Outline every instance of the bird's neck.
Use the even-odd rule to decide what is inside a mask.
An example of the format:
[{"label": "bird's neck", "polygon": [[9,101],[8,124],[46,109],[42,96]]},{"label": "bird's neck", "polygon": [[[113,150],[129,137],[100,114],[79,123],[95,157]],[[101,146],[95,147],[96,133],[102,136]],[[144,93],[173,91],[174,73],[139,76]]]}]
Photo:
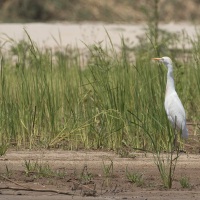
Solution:
[{"label": "bird's neck", "polygon": [[166,93],[166,95],[171,93],[171,92],[175,91],[175,87],[173,75],[173,71],[172,67],[169,67],[168,69],[167,78]]}]

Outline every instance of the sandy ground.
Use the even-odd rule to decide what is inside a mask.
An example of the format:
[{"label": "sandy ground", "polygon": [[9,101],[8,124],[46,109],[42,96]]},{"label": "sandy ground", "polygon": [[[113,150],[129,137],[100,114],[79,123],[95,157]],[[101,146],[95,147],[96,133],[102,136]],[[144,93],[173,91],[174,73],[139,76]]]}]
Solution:
[{"label": "sandy ground", "polygon": [[[97,43],[110,44],[109,39],[107,33],[108,33],[112,41],[115,46],[120,46],[122,35],[128,44],[132,45],[136,45],[138,42],[138,37],[145,33],[145,29],[147,26],[143,24],[114,24],[94,23],[96,24],[88,23],[73,24],[67,23],[30,23],[26,24],[0,24],[0,44],[5,50],[12,44],[11,40],[18,41],[27,38],[24,28],[28,33],[33,41],[36,42],[39,47],[44,48],[42,47],[56,49],[60,47],[66,47],[68,46],[73,47],[84,48],[87,46],[84,44],[91,45]],[[162,30],[166,30],[173,33],[180,33],[184,32],[190,37],[195,37],[196,31],[199,27],[191,24],[185,23],[181,23],[177,24],[173,23],[167,24],[161,24],[160,27]]]},{"label": "sandy ground", "polygon": [[[157,168],[154,163],[154,159],[151,154],[136,153],[135,152],[131,158],[122,158],[114,153],[110,152],[106,152],[92,151],[88,152],[80,151],[43,151],[9,151],[0,161],[0,175],[8,177],[8,179],[0,178],[0,200],[27,200],[31,199],[44,200],[51,200],[55,199],[60,200],[75,199],[73,200],[86,199],[90,200],[95,199],[123,199],[154,200],[166,200],[173,199],[177,200],[200,199],[200,155],[188,154],[181,154],[178,162],[172,189],[168,190],[163,188]],[[25,173],[25,169],[24,164],[25,160],[33,162],[36,161],[48,164],[53,170],[64,169],[66,172],[66,177],[62,178],[36,177],[32,174],[28,176]],[[143,174],[143,180],[144,184],[141,187],[129,182],[126,176],[126,168],[132,172]],[[24,191],[20,190],[21,186],[37,189],[41,189],[46,190],[51,189],[61,191],[69,192],[69,195],[59,194],[52,192]],[[87,173],[93,175],[91,181],[87,183],[80,183],[80,176],[85,166],[87,166]],[[108,184],[104,184],[106,180],[104,172],[104,166],[109,166],[111,160],[113,163],[113,174],[108,180]],[[183,189],[181,186],[179,181],[182,176],[188,176],[191,187]],[[6,187],[14,187],[19,189],[17,190],[13,190],[8,188],[4,189]],[[6,165],[10,173],[9,177],[6,174]],[[79,185],[75,190],[74,187],[78,181]],[[88,188],[90,192],[95,190],[95,194],[93,193],[88,194]],[[76,177],[74,174],[74,169],[76,172]]]}]

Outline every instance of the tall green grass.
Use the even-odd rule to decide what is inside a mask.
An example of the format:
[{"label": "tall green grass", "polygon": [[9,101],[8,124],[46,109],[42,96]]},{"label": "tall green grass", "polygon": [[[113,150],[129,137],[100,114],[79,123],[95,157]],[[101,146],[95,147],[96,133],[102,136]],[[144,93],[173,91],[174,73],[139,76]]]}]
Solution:
[{"label": "tall green grass", "polygon": [[[29,37],[29,41],[14,42],[8,56],[3,56],[1,61],[0,82],[0,144],[10,144],[15,145],[20,148],[33,148],[42,147],[49,148],[62,147],[68,149],[78,149],[82,148],[91,149],[117,149],[123,147],[129,147],[150,150],[156,148],[161,150],[169,148],[168,143],[170,139],[171,129],[164,110],[164,99],[166,79],[166,71],[165,67],[152,62],[151,58],[155,56],[159,45],[155,46],[146,39],[132,52],[128,51],[123,41],[120,50],[114,49],[111,41],[110,48],[104,48],[100,45],[95,45],[87,48],[89,56],[86,66],[82,66],[82,56],[77,49],[66,50],[55,52],[48,50],[39,50]],[[192,52],[186,63],[181,58],[177,65],[175,61],[175,82],[177,87],[177,91],[186,109],[188,121],[194,120],[198,120],[200,116],[199,108],[200,102],[199,94],[200,90],[200,73],[199,56],[200,51],[199,40],[195,41],[191,41],[192,46]],[[168,54],[173,58],[176,54],[167,49]],[[130,58],[134,53],[136,61],[132,62]],[[12,61],[13,56],[18,60]],[[166,48],[167,44],[162,41]],[[167,42],[172,42],[169,38]],[[155,140],[155,144],[151,143]]]}]

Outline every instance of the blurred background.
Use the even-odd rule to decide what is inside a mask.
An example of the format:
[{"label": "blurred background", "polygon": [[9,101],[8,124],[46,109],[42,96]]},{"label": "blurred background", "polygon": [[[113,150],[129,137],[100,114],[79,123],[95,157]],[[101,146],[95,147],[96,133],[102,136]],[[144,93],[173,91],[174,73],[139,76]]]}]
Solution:
[{"label": "blurred background", "polygon": [[[35,22],[70,21],[74,22],[91,21],[99,21],[111,23],[129,23],[127,22],[139,23],[148,20],[153,16],[152,13],[156,10],[154,6],[159,6],[159,20],[166,23],[172,21],[176,22],[185,21],[189,21],[193,22],[198,23],[200,19],[200,0],[192,0],[188,1],[176,0],[41,0],[0,0],[0,10],[1,8],[0,22]],[[159,1],[159,4],[155,3]]]}]

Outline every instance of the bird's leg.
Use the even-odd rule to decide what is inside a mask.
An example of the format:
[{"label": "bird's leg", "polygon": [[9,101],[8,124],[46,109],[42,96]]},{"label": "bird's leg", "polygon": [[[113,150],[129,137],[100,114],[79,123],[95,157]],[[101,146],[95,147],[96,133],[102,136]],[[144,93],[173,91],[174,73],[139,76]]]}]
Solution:
[{"label": "bird's leg", "polygon": [[175,129],[174,136],[174,151],[176,151],[180,153],[180,152],[185,153],[187,152],[185,150],[181,148],[180,141],[178,141],[178,138],[181,134],[181,132],[180,132],[176,130]]},{"label": "bird's leg", "polygon": [[[179,147],[179,152],[183,153],[187,153],[186,148],[185,150],[185,145],[186,139],[182,139],[182,143],[181,141],[182,144],[180,148]],[[182,131],[180,131],[180,138],[182,134]]]},{"label": "bird's leg", "polygon": [[176,124],[177,120],[177,116],[175,116],[175,120],[174,133],[174,150],[178,152],[179,150],[179,146],[180,148],[178,141],[178,130]]},{"label": "bird's leg", "polygon": [[174,134],[174,149],[175,151],[178,150],[178,146],[177,137],[177,131],[175,129]]}]

